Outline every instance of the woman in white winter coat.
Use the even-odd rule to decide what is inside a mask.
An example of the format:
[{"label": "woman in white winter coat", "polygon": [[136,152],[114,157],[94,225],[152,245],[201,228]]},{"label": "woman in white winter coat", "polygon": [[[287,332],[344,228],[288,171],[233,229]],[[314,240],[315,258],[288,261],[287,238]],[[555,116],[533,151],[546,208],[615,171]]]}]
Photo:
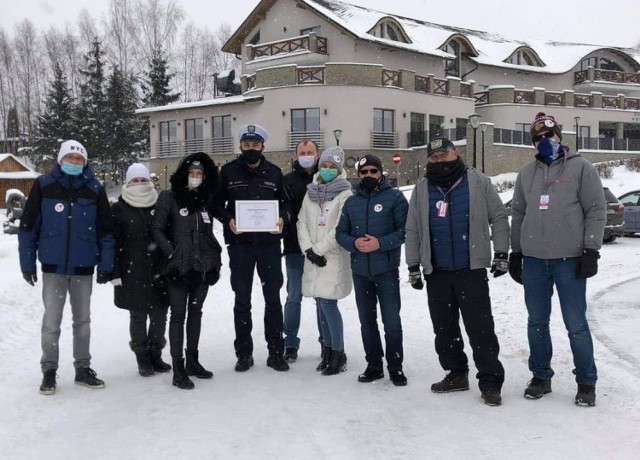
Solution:
[{"label": "woman in white winter coat", "polygon": [[319,161],[319,170],[314,177],[312,183],[307,186],[307,193],[303,201],[297,225],[298,238],[302,252],[306,254],[302,285],[303,296],[315,298],[320,312],[324,351],[322,360],[317,369],[325,375],[334,375],[346,370],[346,355],[344,351],[343,324],[337,301],[349,295],[352,288],[349,253],[337,244],[335,233],[340,217],[343,205],[352,192],[344,170],[344,151],[339,147],[332,147],[323,152]]}]

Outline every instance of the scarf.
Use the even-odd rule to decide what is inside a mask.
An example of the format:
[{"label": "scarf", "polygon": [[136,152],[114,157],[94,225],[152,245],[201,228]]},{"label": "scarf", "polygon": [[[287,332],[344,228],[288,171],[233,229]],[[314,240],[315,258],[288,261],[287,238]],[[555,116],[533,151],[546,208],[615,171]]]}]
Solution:
[{"label": "scarf", "polygon": [[334,199],[338,194],[345,190],[351,190],[351,185],[345,178],[337,178],[328,183],[311,183],[307,185],[307,193],[310,200],[315,203],[330,201]]},{"label": "scarf", "polygon": [[427,167],[426,176],[430,183],[440,187],[449,187],[455,183],[466,171],[466,167],[460,156],[456,160],[447,162],[427,163]]},{"label": "scarf", "polygon": [[137,208],[147,208],[155,205],[158,197],[158,194],[155,188],[150,184],[145,184],[141,185],[135,185],[133,186],[123,185],[121,194],[124,201],[131,206]]}]

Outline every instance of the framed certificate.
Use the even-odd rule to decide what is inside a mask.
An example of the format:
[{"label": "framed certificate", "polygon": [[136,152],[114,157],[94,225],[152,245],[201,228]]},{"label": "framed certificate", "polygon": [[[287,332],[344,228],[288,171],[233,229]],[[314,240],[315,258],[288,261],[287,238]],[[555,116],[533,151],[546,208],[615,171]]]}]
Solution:
[{"label": "framed certificate", "polygon": [[237,230],[244,232],[267,232],[278,231],[279,211],[279,200],[239,200],[235,202],[235,219]]}]

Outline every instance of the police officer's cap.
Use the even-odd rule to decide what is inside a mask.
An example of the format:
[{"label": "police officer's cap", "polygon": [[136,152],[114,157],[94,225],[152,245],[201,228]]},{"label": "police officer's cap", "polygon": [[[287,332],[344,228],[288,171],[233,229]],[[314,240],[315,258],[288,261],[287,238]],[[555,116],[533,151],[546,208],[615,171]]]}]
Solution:
[{"label": "police officer's cap", "polygon": [[254,124],[249,124],[241,127],[238,132],[238,141],[249,140],[256,140],[262,142],[266,142],[268,138],[268,134],[266,130],[262,127],[258,125]]}]

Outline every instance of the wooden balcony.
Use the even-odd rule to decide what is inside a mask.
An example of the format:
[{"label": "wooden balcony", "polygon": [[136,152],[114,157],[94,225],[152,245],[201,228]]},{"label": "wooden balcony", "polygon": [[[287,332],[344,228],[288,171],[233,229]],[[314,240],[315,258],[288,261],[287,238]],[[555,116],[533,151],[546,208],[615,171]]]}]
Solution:
[{"label": "wooden balcony", "polygon": [[328,54],[328,42],[327,38],[318,36],[312,32],[312,34],[304,35],[285,40],[266,43],[258,45],[247,45],[248,60],[252,61],[258,58],[289,54],[302,51],[307,51],[313,53],[324,54]]},{"label": "wooden balcony", "polygon": [[591,67],[586,70],[578,71],[574,73],[574,84],[576,85],[587,84],[595,82],[604,83],[611,83],[640,85],[640,72],[623,72],[611,70],[596,69]]}]

